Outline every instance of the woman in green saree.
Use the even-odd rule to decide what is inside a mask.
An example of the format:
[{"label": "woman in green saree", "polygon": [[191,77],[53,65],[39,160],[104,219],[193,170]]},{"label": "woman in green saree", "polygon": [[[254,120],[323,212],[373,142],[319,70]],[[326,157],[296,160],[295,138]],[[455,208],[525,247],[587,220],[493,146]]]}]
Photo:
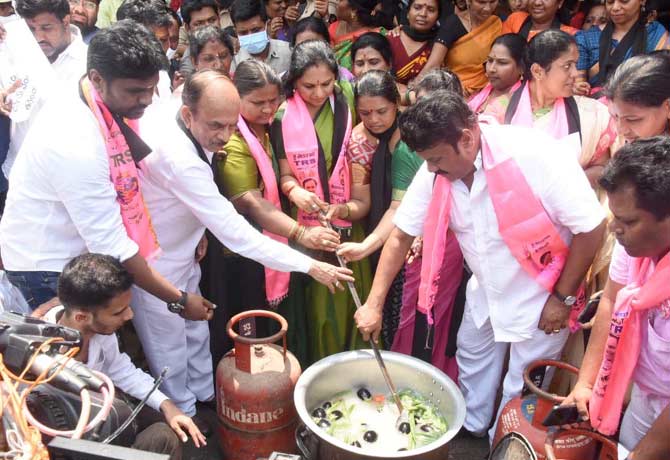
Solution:
[{"label": "woman in green saree", "polygon": [[[281,81],[274,71],[265,63],[255,60],[248,60],[239,65],[235,73],[234,82],[241,99],[238,131],[232,135],[224,148],[224,154],[217,164],[217,183],[221,191],[250,223],[270,237],[302,247],[315,250],[332,251],[340,241],[337,233],[324,227],[303,227],[283,211],[278,188],[278,165],[270,143],[269,128],[281,101]],[[279,312],[289,322],[288,339],[289,348],[302,363],[307,359],[307,342],[304,335],[305,321],[303,294],[296,286],[296,274],[281,274],[266,269],[261,265],[224,249],[223,254],[224,271],[228,286],[224,305],[225,311],[222,323],[241,311],[257,308],[269,308]],[[229,350],[233,345],[224,329],[213,334],[212,350],[218,355]],[[257,322],[257,335],[270,334],[275,326]]]},{"label": "woman in green saree", "polygon": [[[293,214],[301,225],[312,227],[322,225],[322,220],[329,220],[339,234],[341,241],[360,241],[363,237],[363,228],[357,222],[367,215],[370,205],[355,168],[352,168],[346,154],[352,123],[355,118],[352,87],[347,81],[337,82],[338,67],[333,52],[327,44],[321,41],[312,40],[302,43],[295,48],[285,83],[286,103],[274,119],[271,134],[272,145],[279,161],[281,190],[291,203]],[[305,304],[309,361],[313,362],[331,354],[365,346],[353,320],[355,306],[348,291],[339,291],[333,294],[316,283],[305,279]],[[370,266],[367,259],[351,264],[359,294],[363,298],[367,295],[371,282]],[[321,260],[336,261],[332,253],[321,251],[309,255]],[[332,249],[338,246],[328,243]]]}]

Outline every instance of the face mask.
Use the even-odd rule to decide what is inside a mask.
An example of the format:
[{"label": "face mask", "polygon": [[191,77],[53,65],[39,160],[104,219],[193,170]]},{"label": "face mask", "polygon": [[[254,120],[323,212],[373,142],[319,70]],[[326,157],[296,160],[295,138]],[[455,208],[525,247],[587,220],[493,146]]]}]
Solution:
[{"label": "face mask", "polygon": [[166,53],[167,59],[170,60],[175,56],[176,52],[176,50],[169,48]]},{"label": "face mask", "polygon": [[267,46],[269,42],[266,29],[256,33],[240,36],[239,39],[240,47],[244,49],[248,52],[253,55],[259,54],[264,51]]}]

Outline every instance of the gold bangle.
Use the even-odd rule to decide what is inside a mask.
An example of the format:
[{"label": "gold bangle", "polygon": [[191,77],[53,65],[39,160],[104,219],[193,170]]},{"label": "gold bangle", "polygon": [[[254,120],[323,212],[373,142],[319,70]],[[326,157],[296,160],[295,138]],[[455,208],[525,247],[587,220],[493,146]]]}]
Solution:
[{"label": "gold bangle", "polygon": [[294,240],[298,230],[299,230],[299,225],[297,222],[293,222],[291,229],[289,232],[288,237],[289,240]]},{"label": "gold bangle", "polygon": [[299,242],[302,238],[304,235],[306,231],[306,227],[302,225],[300,225],[297,236],[295,240],[297,242]]},{"label": "gold bangle", "polygon": [[346,214],[342,219],[348,220],[350,218],[351,214],[351,210],[348,202],[345,202],[344,205],[346,209],[347,213]]}]

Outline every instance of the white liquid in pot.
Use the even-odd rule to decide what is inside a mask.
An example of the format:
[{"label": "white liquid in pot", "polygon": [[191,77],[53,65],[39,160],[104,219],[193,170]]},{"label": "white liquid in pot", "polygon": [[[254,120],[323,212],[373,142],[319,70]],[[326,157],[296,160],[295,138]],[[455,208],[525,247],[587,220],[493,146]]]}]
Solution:
[{"label": "white liquid in pot", "polygon": [[375,454],[393,453],[402,450],[410,450],[430,443],[442,436],[447,430],[446,421],[432,404],[418,394],[406,390],[400,392],[401,400],[408,414],[407,423],[400,427],[395,425],[400,414],[390,395],[370,395],[367,389],[357,389],[336,395],[328,401],[324,401],[319,408],[314,408],[311,413],[313,419],[320,428],[346,444],[358,447],[368,453]]}]

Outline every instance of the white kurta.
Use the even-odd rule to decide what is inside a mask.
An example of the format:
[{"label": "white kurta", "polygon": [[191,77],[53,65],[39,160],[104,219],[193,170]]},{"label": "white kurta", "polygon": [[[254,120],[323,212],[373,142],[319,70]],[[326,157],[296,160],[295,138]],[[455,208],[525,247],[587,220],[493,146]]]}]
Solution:
[{"label": "white kurta", "polygon": [[16,271],[62,271],[64,265],[76,256],[88,252],[107,254],[124,261],[136,254],[139,247],[128,236],[122,221],[116,192],[109,178],[109,163],[106,149],[98,123],[90,109],[79,97],[77,85],[73,83],[65,93],[56,95],[49,100],[34,121],[34,129],[26,140],[10,176],[10,185],[4,214],[0,223],[0,243],[5,269]]},{"label": "white kurta", "polygon": [[[135,366],[128,355],[120,352],[118,341],[116,334],[104,335],[96,334],[90,338],[87,363],[85,363],[88,368],[102,373],[108,376],[115,386],[127,394],[139,400],[143,399],[153,387],[154,379],[145,372]],[[147,399],[147,405],[160,412],[160,405],[169,398],[158,389]],[[56,324],[64,309],[61,305],[52,309],[45,315],[44,320]]]},{"label": "white kurta", "polygon": [[[87,46],[83,41],[79,29],[75,26],[71,24],[70,29],[72,40],[68,46],[57,58],[51,65],[55,72],[56,78],[53,89],[53,94],[58,94],[62,88],[67,88],[73,85],[86,73],[87,55]],[[6,177],[9,178],[10,171],[21,147],[38,113],[45,103],[46,99],[42,99],[37,103],[30,116],[27,120],[18,123],[12,122],[10,137],[11,140],[6,159],[2,166],[2,170]]]},{"label": "white kurta", "polygon": [[[450,217],[450,228],[456,236],[466,261],[473,272],[466,291],[466,307],[458,338],[457,360],[459,367],[459,383],[466,399],[467,412],[465,426],[469,431],[484,433],[493,414],[495,398],[505,356],[511,342],[509,369],[504,381],[502,406],[510,399],[519,394],[523,386],[522,373],[527,364],[536,359],[558,357],[568,335],[567,330],[548,336],[536,327],[549,293],[527,274],[511,253],[499,232],[495,211],[489,193],[479,154],[475,162],[476,172],[470,189],[460,180],[452,183],[452,205]],[[544,133],[518,126],[491,126],[487,129],[495,133],[500,142],[515,146],[511,150],[522,173],[566,243],[570,244],[572,235],[591,231],[604,221],[605,214],[588,182],[573,153]],[[404,232],[414,236],[421,235],[432,193],[434,174],[429,172],[424,164],[416,175],[395,215],[394,222]]]},{"label": "white kurta", "polygon": [[[276,270],[308,272],[312,262],[310,258],[261,234],[236,212],[231,203],[220,194],[214,181],[211,167],[212,153],[206,152],[208,163],[200,158],[194,145],[180,129],[172,117],[146,117],[141,124],[142,137],[151,145],[153,152],[142,161],[140,175],[142,192],[162,250],[162,256],[151,265],[182,290],[196,293],[201,273],[195,259],[195,249],[207,228],[229,249]],[[213,378],[207,321],[187,321],[167,310],[165,302],[138,288],[134,288],[133,303],[135,314],[134,321],[154,376],[166,365],[171,369],[162,388],[187,415],[194,415],[196,400],[205,401],[213,398]]]}]

